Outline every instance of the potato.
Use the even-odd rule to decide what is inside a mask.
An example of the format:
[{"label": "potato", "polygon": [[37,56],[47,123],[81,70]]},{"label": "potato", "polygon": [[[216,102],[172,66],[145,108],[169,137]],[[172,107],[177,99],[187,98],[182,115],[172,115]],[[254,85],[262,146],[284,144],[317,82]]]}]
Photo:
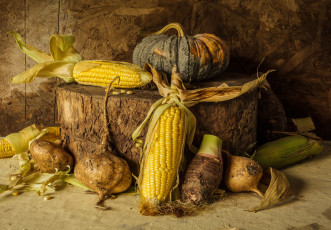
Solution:
[{"label": "potato", "polygon": [[61,148],[61,146],[55,144],[45,140],[36,140],[31,143],[30,148],[30,152],[34,161],[39,168],[40,172],[54,173],[57,169],[60,171],[64,171],[68,170],[68,165],[72,170],[73,166],[73,159],[71,155]]}]

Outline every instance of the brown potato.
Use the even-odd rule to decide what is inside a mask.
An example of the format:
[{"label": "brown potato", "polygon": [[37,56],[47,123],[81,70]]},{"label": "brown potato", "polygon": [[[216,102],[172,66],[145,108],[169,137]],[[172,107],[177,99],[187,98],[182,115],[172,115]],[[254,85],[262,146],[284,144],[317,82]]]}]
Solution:
[{"label": "brown potato", "polygon": [[31,143],[30,148],[30,152],[34,161],[39,168],[40,172],[54,173],[57,169],[60,171],[64,171],[68,170],[68,165],[72,170],[73,166],[73,160],[72,156],[60,147],[60,146],[45,140],[36,140]]}]

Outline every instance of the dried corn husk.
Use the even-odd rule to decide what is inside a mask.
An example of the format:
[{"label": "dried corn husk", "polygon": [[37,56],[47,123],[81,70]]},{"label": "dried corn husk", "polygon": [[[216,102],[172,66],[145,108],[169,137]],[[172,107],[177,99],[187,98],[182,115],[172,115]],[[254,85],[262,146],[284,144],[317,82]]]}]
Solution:
[{"label": "dried corn husk", "polygon": [[307,117],[303,118],[293,118],[291,119],[295,126],[298,133],[299,132],[303,133],[306,132],[310,132],[316,129],[313,121],[311,117]]},{"label": "dried corn husk", "polygon": [[[52,77],[59,77],[68,83],[76,81],[72,74],[83,72],[98,67],[102,66],[102,62],[108,62],[120,64],[122,68],[129,67],[137,70],[144,79],[143,85],[150,82],[150,74],[143,70],[139,66],[126,62],[106,61],[100,60],[96,63],[92,63],[88,61],[82,61],[82,58],[79,54],[73,47],[76,38],[72,35],[51,35],[49,42],[50,55],[30,45],[24,43],[21,36],[17,32],[11,31],[7,34],[12,34],[21,51],[38,63],[31,68],[11,78],[11,83],[31,83],[37,77],[45,78]],[[98,84],[90,83],[84,82],[88,85],[100,85]],[[82,82],[78,81],[78,82],[83,84]]]},{"label": "dried corn husk", "polygon": [[26,191],[35,191],[39,195],[43,195],[49,191],[55,191],[57,183],[61,182],[68,183],[86,190],[91,190],[82,184],[75,178],[73,174],[69,174],[70,168],[66,171],[57,171],[53,174],[45,173],[41,173],[36,171],[32,171],[28,174],[24,175],[16,175],[15,179],[11,180],[8,185],[0,185],[0,194],[4,192],[9,191],[15,192],[17,191],[21,192]]},{"label": "dried corn husk", "polygon": [[5,137],[12,146],[15,154],[16,154],[29,151],[28,150],[28,144],[30,140],[34,138],[38,135],[40,134],[40,130],[34,125],[32,125],[25,128],[17,133],[12,133]]},{"label": "dried corn husk", "polygon": [[[135,142],[142,148],[141,161],[141,166],[138,181],[138,185],[140,188],[144,173],[144,169],[148,153],[153,140],[154,131],[158,121],[163,112],[169,107],[175,104],[185,111],[185,125],[186,143],[188,147],[193,153],[197,153],[197,148],[192,145],[193,140],[196,128],[196,118],[188,108],[200,102],[219,102],[229,100],[235,98],[256,88],[263,84],[267,75],[272,71],[269,71],[258,78],[241,86],[229,86],[225,84],[221,84],[220,86],[193,90],[187,90],[184,85],[174,66],[171,79],[171,84],[169,85],[166,75],[157,71],[153,66],[146,64],[145,68],[151,72],[153,76],[153,81],[156,85],[160,94],[164,97],[163,98],[154,103],[150,109],[145,119],[139,127],[133,132],[132,137]],[[142,141],[138,139],[142,130],[149,120],[149,125],[147,135],[146,135],[143,147],[142,146]],[[173,187],[172,193],[173,195],[170,194],[169,200],[173,200],[176,199],[177,190],[179,183],[178,172],[177,174],[177,180]],[[182,147],[181,160],[181,164],[184,162],[183,151]]]},{"label": "dried corn husk", "polygon": [[271,177],[268,188],[267,189],[258,206],[251,209],[248,211],[255,212],[260,211],[266,209],[278,204],[283,201],[288,200],[291,196],[290,185],[285,174],[277,170],[272,168],[268,168],[269,173]]},{"label": "dried corn husk", "polygon": [[11,31],[7,34],[12,34],[21,51],[37,62],[37,64],[28,70],[17,75],[11,79],[11,83],[29,83],[33,81],[36,76],[41,77],[58,77],[62,78],[65,82],[72,82],[75,80],[72,76],[73,69],[75,64],[83,59],[78,53],[72,46],[76,38],[72,35],[63,35],[65,36],[55,35],[51,36],[49,43],[50,55],[30,45],[24,43],[21,36],[17,32]]}]

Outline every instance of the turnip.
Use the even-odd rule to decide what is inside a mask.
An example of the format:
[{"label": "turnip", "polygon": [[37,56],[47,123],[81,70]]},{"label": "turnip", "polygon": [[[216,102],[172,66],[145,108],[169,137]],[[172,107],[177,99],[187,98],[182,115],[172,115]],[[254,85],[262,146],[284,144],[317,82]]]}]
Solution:
[{"label": "turnip", "polygon": [[109,142],[109,132],[107,110],[108,95],[112,84],[118,77],[116,77],[110,84],[107,91],[104,102],[104,118],[105,122],[104,129],[104,136],[98,149],[92,154],[85,153],[85,154],[80,153],[79,155],[84,155],[85,157],[79,160],[74,168],[74,172],[76,179],[98,194],[99,199],[95,207],[103,207],[102,204],[106,197],[115,193],[119,193],[125,191],[130,187],[132,180],[131,172],[127,162],[122,158],[115,156],[117,154]]},{"label": "turnip", "polygon": [[85,157],[76,164],[75,169],[75,175],[76,179],[98,194],[99,200],[97,203],[97,207],[103,207],[100,206],[106,197],[112,194],[123,192],[129,188],[131,184],[131,172],[127,163],[125,160],[112,154],[109,152],[103,152],[98,154],[90,154]]},{"label": "turnip", "polygon": [[225,160],[224,181],[226,186],[230,191],[235,192],[244,192],[248,191],[255,192],[263,198],[263,194],[258,188],[258,184],[263,174],[263,170],[261,166],[255,161],[249,158],[245,157],[238,156],[234,156],[229,153],[225,152]]}]

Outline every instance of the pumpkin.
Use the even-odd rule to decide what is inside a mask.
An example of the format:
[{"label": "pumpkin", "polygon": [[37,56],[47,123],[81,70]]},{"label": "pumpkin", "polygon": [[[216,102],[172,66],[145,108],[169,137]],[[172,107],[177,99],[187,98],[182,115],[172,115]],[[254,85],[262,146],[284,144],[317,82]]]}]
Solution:
[{"label": "pumpkin", "polygon": [[[183,81],[187,82],[194,81],[200,81],[212,78],[218,75],[227,68],[229,61],[229,50],[225,42],[215,35],[206,33],[192,36],[188,36],[184,34],[182,26],[177,23],[171,23],[158,31],[150,34],[144,38],[141,42],[137,44],[133,52],[133,63],[143,67],[145,63],[149,63],[157,69],[171,75],[172,68],[175,64],[181,76]],[[176,29],[179,35],[168,35],[162,34],[170,29]]]}]

